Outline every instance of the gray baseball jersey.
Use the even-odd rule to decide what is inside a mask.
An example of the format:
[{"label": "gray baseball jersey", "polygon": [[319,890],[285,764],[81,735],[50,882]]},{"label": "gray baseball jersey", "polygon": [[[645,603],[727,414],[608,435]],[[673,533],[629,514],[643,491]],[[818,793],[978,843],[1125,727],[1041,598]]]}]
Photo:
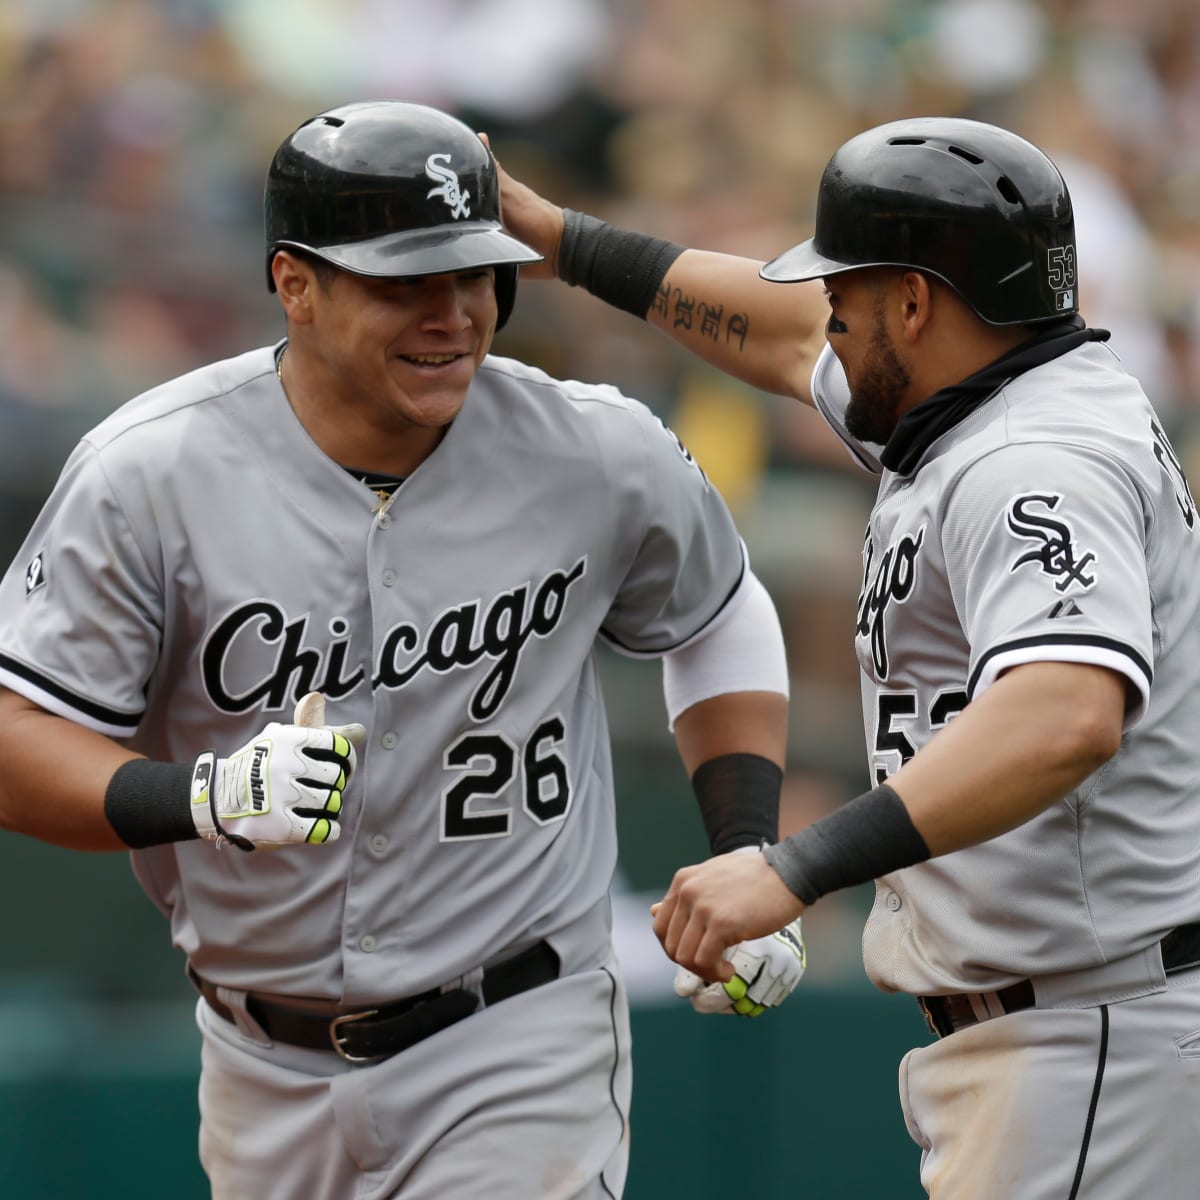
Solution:
[{"label": "gray baseball jersey", "polygon": [[[1009,666],[1044,660],[1097,664],[1124,674],[1132,698],[1119,754],[1062,801],[1003,837],[882,877],[863,940],[867,973],[880,988],[918,994],[995,989],[1027,977],[1087,969],[1135,957],[1173,927],[1200,918],[1200,827],[1194,790],[1200,770],[1200,686],[1200,556],[1195,505],[1178,459],[1145,395],[1105,345],[1091,341],[1015,378],[928,447],[917,471],[901,476],[884,469],[866,540],[856,634],[872,780],[884,780]],[[879,447],[857,444],[841,424],[848,389],[834,354],[826,347],[813,376],[817,405],[862,464],[878,468]]]},{"label": "gray baseball jersey", "polygon": [[544,937],[555,946],[568,973],[602,964],[609,954],[606,895],[616,858],[613,788],[605,713],[593,650],[597,636],[627,654],[657,656],[694,636],[734,597],[745,574],[744,549],[723,501],[675,438],[649,410],[608,387],[560,382],[510,359],[487,358],[444,441],[387,503],[319,451],[294,416],[274,371],[277,348],[265,347],[179,378],[125,405],[81,442],[0,590],[0,682],[60,714],[160,759],[187,761],[206,748],[229,753],[315,688],[326,694],[330,722],[362,721],[369,735],[347,795],[338,843],[249,855],[197,841],[134,852],[135,870],[148,895],[170,916],[174,938],[200,974],[230,987],[364,1004],[420,993]]}]

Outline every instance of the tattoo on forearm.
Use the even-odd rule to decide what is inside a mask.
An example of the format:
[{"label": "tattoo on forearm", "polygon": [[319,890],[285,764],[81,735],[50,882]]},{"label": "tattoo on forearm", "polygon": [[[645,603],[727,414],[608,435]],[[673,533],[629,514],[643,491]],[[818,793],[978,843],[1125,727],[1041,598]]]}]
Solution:
[{"label": "tattoo on forearm", "polygon": [[749,319],[746,313],[735,313],[730,316],[726,331],[726,343],[736,339],[739,351],[744,350],[746,339],[748,335]]},{"label": "tattoo on forearm", "polygon": [[668,308],[671,289],[665,284],[660,284],[656,292],[654,300],[650,310],[664,318],[668,317]]},{"label": "tattoo on forearm", "polygon": [[693,327],[693,318],[695,307],[695,300],[690,297],[685,297],[677,290],[675,294],[674,305],[674,311],[672,321],[674,328],[682,328],[690,331]]},{"label": "tattoo on forearm", "polygon": [[739,351],[744,350],[748,334],[749,318],[745,312],[732,312],[726,318],[724,305],[714,305],[685,294],[680,289],[662,285],[657,291],[651,310],[661,317],[670,321],[673,329],[698,332],[701,336],[713,342],[735,343]]}]

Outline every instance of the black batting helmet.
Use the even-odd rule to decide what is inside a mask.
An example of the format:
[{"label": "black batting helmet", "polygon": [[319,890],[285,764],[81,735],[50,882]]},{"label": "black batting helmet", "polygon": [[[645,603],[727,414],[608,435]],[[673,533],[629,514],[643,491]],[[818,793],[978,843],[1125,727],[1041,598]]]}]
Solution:
[{"label": "black batting helmet", "polygon": [[501,229],[497,168],[488,150],[468,126],[437,109],[401,101],[379,100],[344,105],[308,119],[279,146],[269,167],[265,191],[268,288],[274,290],[270,264],[279,248],[303,249],[341,269],[360,275],[398,277],[441,273],[494,265],[499,329],[513,310],[519,263],[537,262],[542,256]]},{"label": "black batting helmet", "polygon": [[818,190],[814,237],[777,257],[760,270],[764,279],[785,282],[824,277],[866,266],[910,267],[936,275],[954,288],[983,321],[996,325],[1023,324],[1059,318],[1078,311],[1073,211],[1068,189],[1058,169],[1043,152],[1013,132],[967,119],[919,118],[886,123],[852,138],[837,151],[825,169]]}]

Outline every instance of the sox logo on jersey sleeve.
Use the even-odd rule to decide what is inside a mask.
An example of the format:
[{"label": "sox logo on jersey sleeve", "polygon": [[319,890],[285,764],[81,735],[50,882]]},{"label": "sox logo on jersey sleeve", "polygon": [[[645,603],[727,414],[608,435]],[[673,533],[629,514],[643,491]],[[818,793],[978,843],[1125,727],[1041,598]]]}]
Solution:
[{"label": "sox logo on jersey sleeve", "polygon": [[1027,564],[1036,563],[1045,574],[1055,579],[1056,590],[1064,592],[1077,583],[1084,592],[1096,583],[1096,573],[1090,569],[1097,559],[1093,552],[1077,550],[1075,533],[1066,521],[1050,515],[1056,511],[1064,498],[1060,493],[1024,493],[1011,500],[1006,519],[1008,528],[1015,537],[1037,543],[1035,547],[1018,557],[1009,568],[1011,575]]}]

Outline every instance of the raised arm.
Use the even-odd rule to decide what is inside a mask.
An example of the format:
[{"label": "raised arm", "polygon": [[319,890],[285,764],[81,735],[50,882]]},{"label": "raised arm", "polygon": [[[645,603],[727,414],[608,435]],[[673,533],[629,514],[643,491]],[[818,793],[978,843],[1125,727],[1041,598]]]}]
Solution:
[{"label": "raised arm", "polygon": [[[758,260],[688,248],[676,257],[661,280],[649,270],[647,309],[639,314],[685,349],[724,372],[756,388],[811,403],[810,378],[816,358],[824,344],[828,308],[820,282],[781,284],[761,279]],[[570,255],[563,255],[566,211],[507,174],[500,166],[503,220],[510,233],[542,253],[545,261],[522,268],[523,277],[530,279],[581,276],[579,283],[605,301],[626,308],[611,292],[612,263],[623,256],[636,261],[641,270],[666,243],[596,223],[571,213],[571,229],[565,229]],[[579,270],[580,262],[598,264],[599,270]],[[590,240],[580,254],[580,238]]]}]

